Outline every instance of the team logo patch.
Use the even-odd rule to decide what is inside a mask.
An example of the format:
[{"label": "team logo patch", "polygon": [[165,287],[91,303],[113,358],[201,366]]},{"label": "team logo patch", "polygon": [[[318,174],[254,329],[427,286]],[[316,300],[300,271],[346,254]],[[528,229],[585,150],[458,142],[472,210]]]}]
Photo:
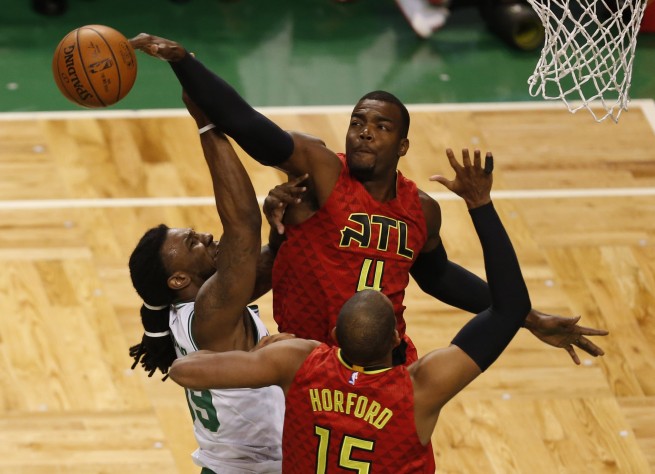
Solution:
[{"label": "team logo patch", "polygon": [[352,372],[350,377],[348,383],[352,385],[355,385],[359,375],[359,372],[355,371],[353,372]]}]

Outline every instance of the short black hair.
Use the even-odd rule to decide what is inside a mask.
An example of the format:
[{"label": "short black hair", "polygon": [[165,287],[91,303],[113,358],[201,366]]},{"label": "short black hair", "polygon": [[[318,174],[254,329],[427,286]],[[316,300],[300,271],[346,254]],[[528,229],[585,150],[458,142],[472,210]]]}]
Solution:
[{"label": "short black hair", "polygon": [[403,138],[407,138],[410,125],[410,116],[408,110],[401,100],[394,95],[386,91],[376,90],[366,94],[358,101],[360,102],[364,100],[374,100],[394,104],[399,108],[403,122],[401,125],[400,133]]},{"label": "short black hair", "polygon": [[131,254],[129,261],[130,274],[133,286],[144,302],[152,306],[161,306],[171,304],[175,295],[174,291],[168,287],[167,281],[169,276],[164,264],[161,252],[163,244],[167,237],[169,227],[163,224],[150,229],[144,234]]},{"label": "short black hair", "polygon": [[393,349],[394,333],[396,326],[396,319],[394,310],[387,297],[380,292],[373,290],[366,290],[356,293],[344,304],[338,316],[336,327],[336,335],[338,343],[344,354],[352,363],[365,366],[383,357]]}]

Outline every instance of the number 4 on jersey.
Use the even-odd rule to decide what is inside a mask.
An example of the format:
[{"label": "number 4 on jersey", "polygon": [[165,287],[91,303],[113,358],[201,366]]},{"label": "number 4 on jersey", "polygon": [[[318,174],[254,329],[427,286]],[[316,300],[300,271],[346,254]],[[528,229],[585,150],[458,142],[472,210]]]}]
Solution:
[{"label": "number 4 on jersey", "polygon": [[378,291],[382,291],[382,280],[384,268],[385,260],[375,260],[367,258],[363,261],[357,287],[358,292],[363,290],[370,289]]}]

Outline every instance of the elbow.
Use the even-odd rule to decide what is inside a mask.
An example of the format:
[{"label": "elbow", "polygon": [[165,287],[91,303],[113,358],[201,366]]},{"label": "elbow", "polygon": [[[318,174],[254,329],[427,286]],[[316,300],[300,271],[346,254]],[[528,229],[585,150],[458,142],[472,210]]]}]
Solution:
[{"label": "elbow", "polygon": [[437,289],[440,283],[440,279],[441,275],[436,271],[430,271],[425,267],[416,265],[410,269],[410,274],[419,288],[425,293],[435,297],[438,293]]},{"label": "elbow", "polygon": [[184,369],[180,366],[184,365],[180,362],[180,359],[176,359],[168,370],[168,374],[171,379],[179,385],[184,386],[183,381],[184,383]]},{"label": "elbow", "polygon": [[516,313],[522,315],[521,322],[523,324],[532,310],[532,305],[529,297],[527,295],[520,303],[517,307]]},{"label": "elbow", "polygon": [[190,365],[181,359],[176,359],[173,363],[168,372],[169,377],[176,383],[182,387],[187,388],[193,390],[204,390],[206,387],[201,387],[196,384],[194,384],[193,377],[189,372],[190,372],[188,365]]},{"label": "elbow", "polygon": [[532,309],[532,304],[530,299],[528,298],[527,297],[524,306],[525,313],[526,315],[530,313]]}]

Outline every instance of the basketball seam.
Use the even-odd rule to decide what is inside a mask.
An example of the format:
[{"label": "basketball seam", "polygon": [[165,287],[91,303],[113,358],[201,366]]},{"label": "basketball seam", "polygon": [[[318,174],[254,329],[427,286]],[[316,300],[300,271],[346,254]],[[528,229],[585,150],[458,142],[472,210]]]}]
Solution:
[{"label": "basketball seam", "polygon": [[[83,66],[81,69],[83,70],[90,88],[94,91],[95,96],[100,103],[103,108],[107,106],[104,102],[100,97],[95,88],[89,76],[86,63],[83,61],[82,56],[80,50],[80,46],[79,37],[80,31],[84,28],[79,28],[76,32],[76,40],[77,50],[80,58],[80,62]],[[90,28],[85,28],[90,30],[96,32],[96,31]],[[99,36],[106,42],[101,35]],[[86,105],[88,108],[88,104],[83,104]]]},{"label": "basketball seam", "polygon": [[[57,73],[57,83],[58,85],[61,81],[60,58],[59,60],[61,49],[66,38],[64,38],[60,43],[57,48],[55,56],[56,61]],[[62,84],[62,87],[58,87],[62,93],[63,93],[72,101],[78,104],[78,105],[85,106],[85,104],[79,100]]]},{"label": "basketball seam", "polygon": [[88,28],[96,33],[105,43],[114,61],[117,73],[118,81],[118,89],[114,104],[121,99],[122,83],[122,76],[121,71],[112,46],[104,37],[101,32],[92,28]]}]

